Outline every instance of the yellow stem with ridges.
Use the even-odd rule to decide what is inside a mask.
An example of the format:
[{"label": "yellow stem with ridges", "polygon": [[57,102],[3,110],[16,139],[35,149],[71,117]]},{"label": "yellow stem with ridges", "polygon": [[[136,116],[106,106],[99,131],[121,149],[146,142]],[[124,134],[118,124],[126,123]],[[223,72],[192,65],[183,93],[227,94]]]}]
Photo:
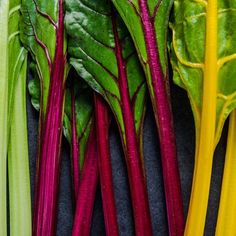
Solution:
[{"label": "yellow stem with ridges", "polygon": [[228,133],[227,146],[225,162],[223,179],[221,192],[220,205],[218,215],[216,231],[216,236],[225,236],[236,235],[236,226],[235,222],[236,216],[236,170],[235,172],[236,164],[236,110],[234,110],[230,116],[230,120]]},{"label": "yellow stem with ridges", "polygon": [[217,81],[218,76],[217,53],[217,4],[217,0],[208,0],[206,8],[206,30],[205,53],[205,57],[203,89],[202,107],[199,142],[198,150],[196,150],[196,157],[194,169],[194,173],[190,203],[185,232],[184,236],[202,236],[204,233],[204,229],[207,210],[208,200],[210,187],[212,167],[214,151],[214,145],[216,125],[216,115]]}]

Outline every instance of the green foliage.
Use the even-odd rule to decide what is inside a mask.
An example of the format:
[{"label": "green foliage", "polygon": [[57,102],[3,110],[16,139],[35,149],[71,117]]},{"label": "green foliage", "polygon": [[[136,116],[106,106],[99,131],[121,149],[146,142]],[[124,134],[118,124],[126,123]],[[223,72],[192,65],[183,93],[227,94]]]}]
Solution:
[{"label": "green foliage", "polygon": [[[171,45],[171,61],[173,69],[175,83],[186,90],[190,99],[193,112],[195,119],[196,129],[198,129],[200,125],[200,119],[202,108],[203,84],[205,59],[206,21],[206,1],[191,1],[187,0],[183,1],[177,0],[174,3],[174,13],[172,18],[171,27],[173,33],[173,37]],[[236,72],[235,68],[236,64],[236,32],[232,26],[234,21],[236,23],[236,14],[233,10],[236,6],[235,2],[230,1],[219,1],[218,6],[218,49],[217,53],[218,61],[217,60],[218,66],[217,76],[215,80],[217,84],[217,97],[216,120],[216,132],[215,145],[218,141],[225,121],[229,114],[236,106]]]},{"label": "green foliage", "polygon": [[[39,77],[42,90],[41,96],[43,107],[43,115],[45,114],[46,110],[48,96],[50,83],[50,74],[52,69],[52,65],[54,61],[55,54],[56,48],[56,38],[58,23],[58,0],[49,1],[45,0],[36,1],[32,0],[23,0],[21,8],[22,16],[21,25],[21,40],[26,48],[29,50],[32,57],[35,63],[35,69]],[[63,46],[66,48],[66,45]]]},{"label": "green foliage", "polygon": [[[9,145],[9,137],[15,137],[14,142],[17,147],[21,146],[21,144],[27,140],[27,128],[22,125],[22,134],[23,138],[19,136],[18,129],[21,124],[17,124],[17,120],[12,121],[13,117],[15,117],[14,104],[16,99],[24,99],[21,96],[24,88],[20,86],[17,90],[20,95],[16,98],[15,94],[16,92],[16,85],[23,82],[25,79],[25,74],[26,64],[25,62],[27,54],[25,49],[21,45],[19,37],[20,4],[20,0],[0,0],[0,30],[1,34],[0,41],[0,47],[1,55],[0,62],[1,66],[0,73],[0,151],[0,190],[1,194],[0,199],[0,235],[7,236],[7,223],[6,202],[7,190],[6,186],[7,180],[7,174],[6,170],[7,166],[7,157],[8,147],[12,142],[12,138]],[[22,147],[18,154],[21,155],[22,161],[26,168],[20,169],[17,170],[17,175],[15,172],[15,178],[19,178],[19,182],[18,188],[12,190],[12,181],[9,182],[11,204],[10,202],[10,210],[12,214],[12,206],[17,202],[16,194],[18,198],[26,196],[24,203],[17,205],[15,209],[20,215],[24,210],[28,217],[20,227],[25,227],[26,230],[24,235],[28,235],[29,231],[27,226],[31,223],[30,211],[29,207],[31,203],[30,198],[27,194],[30,190],[28,174],[28,155],[27,151],[28,147],[27,142]],[[11,232],[19,230],[19,218],[15,218],[11,213],[10,217],[11,221],[10,228]],[[20,179],[18,174],[25,177],[25,185],[22,189],[20,188],[22,177]],[[10,160],[14,165],[16,162],[15,157]],[[12,130],[11,122],[16,122],[14,125],[15,129]],[[22,107],[22,114],[25,114],[26,110]],[[12,173],[11,164],[9,168],[10,173]],[[22,117],[25,122],[27,117]],[[22,235],[20,231],[18,231],[18,235]]]},{"label": "green foliage", "polygon": [[106,0],[98,1],[84,1],[66,0],[66,15],[65,19],[66,29],[69,36],[68,49],[70,57],[70,62],[82,78],[96,91],[102,95],[109,104],[115,116],[118,123],[125,143],[124,122],[121,107],[121,93],[119,85],[119,74],[118,61],[115,48],[114,27],[114,17],[117,22],[118,37],[122,47],[122,54],[125,65],[125,71],[127,76],[129,93],[131,103],[132,103],[137,134],[140,134],[144,112],[146,86],[145,86],[143,73],[129,35],[121,20],[112,8],[110,3]]}]

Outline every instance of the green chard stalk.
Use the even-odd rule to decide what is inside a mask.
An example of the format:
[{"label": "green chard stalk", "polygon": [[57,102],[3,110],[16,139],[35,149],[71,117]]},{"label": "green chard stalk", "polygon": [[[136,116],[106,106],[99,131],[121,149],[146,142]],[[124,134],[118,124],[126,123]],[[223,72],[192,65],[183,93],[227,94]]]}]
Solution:
[{"label": "green chard stalk", "polygon": [[[0,145],[0,218],[0,235],[7,236],[7,224],[10,224],[10,231],[11,235],[31,235],[31,210],[30,187],[29,171],[28,156],[26,108],[25,99],[26,63],[27,55],[26,51],[21,45],[19,36],[20,32],[19,26],[21,1],[17,0],[0,0],[0,29],[1,33],[0,42],[0,49],[2,53],[1,59],[0,78],[0,136],[1,140]],[[7,215],[6,198],[8,193],[6,188],[7,180],[7,154],[8,156],[9,199],[10,222],[7,222]],[[22,218],[26,216],[28,218]]]}]

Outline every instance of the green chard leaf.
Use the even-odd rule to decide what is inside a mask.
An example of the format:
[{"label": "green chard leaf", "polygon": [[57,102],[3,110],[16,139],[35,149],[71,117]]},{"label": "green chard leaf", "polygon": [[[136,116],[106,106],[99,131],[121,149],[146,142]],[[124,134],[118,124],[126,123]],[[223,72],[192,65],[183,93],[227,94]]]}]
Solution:
[{"label": "green chard leaf", "polygon": [[175,0],[174,3],[173,15],[170,26],[172,30],[171,57],[171,61],[174,73],[174,82],[186,90],[191,104],[195,120],[196,134],[196,150],[194,174],[190,206],[185,231],[186,235],[202,235],[204,231],[205,220],[206,216],[214,151],[220,137],[224,123],[229,114],[236,106],[236,72],[235,68],[236,64],[236,33],[232,26],[236,19],[235,9],[236,5],[235,1],[201,0],[192,1],[188,0],[181,1]]},{"label": "green chard leaf", "polygon": [[[50,79],[52,71],[54,66],[57,49],[56,44],[57,40],[57,36],[60,30],[58,24],[59,12],[59,0],[48,1],[44,0],[40,0],[36,1],[32,0],[29,1],[23,0],[21,9],[23,17],[21,24],[21,40],[26,48],[29,50],[35,64],[34,66],[40,80],[41,91],[42,101],[43,107],[42,108],[43,116],[45,116],[47,106],[49,90],[50,86]],[[62,46],[63,48],[63,52],[65,55],[66,45],[65,41]],[[64,35],[62,40],[65,40]],[[64,72],[67,73],[67,70]]]},{"label": "green chard leaf", "polygon": [[[111,5],[105,0],[100,4],[87,1],[79,1],[77,2],[67,0],[67,12],[65,21],[68,35],[71,36],[68,47],[69,53],[71,57],[70,62],[79,74],[92,88],[103,96],[108,102],[117,120],[122,133],[124,143],[125,145],[125,131],[121,105],[121,94],[118,82],[119,70],[118,72],[117,59],[115,49],[115,42],[111,17]],[[118,31],[122,46],[122,55],[125,65],[127,75],[130,100],[133,106],[136,132],[139,134],[141,129],[144,110],[146,87],[142,70],[140,67],[135,51],[127,31],[124,27],[120,19],[118,19]],[[89,25],[85,22],[89,20]],[[102,26],[102,32],[100,29]]]},{"label": "green chard leaf", "polygon": [[[6,173],[7,165],[7,158],[8,146],[15,145],[18,151],[17,155],[21,156],[21,162],[22,166],[18,164],[17,160],[18,156],[12,155],[8,152],[8,156],[12,164],[9,164],[10,213],[10,223],[11,221],[10,231],[13,236],[16,232],[20,235],[30,235],[31,210],[29,174],[28,163],[27,129],[25,125],[26,121],[26,111],[24,106],[18,105],[22,108],[20,117],[15,117],[16,113],[15,108],[15,100],[24,101],[24,89],[26,58],[27,53],[20,43],[19,36],[20,5],[21,1],[17,0],[0,0],[0,29],[1,33],[0,42],[0,49],[2,53],[0,61],[1,66],[0,71],[0,138],[0,190],[1,194],[0,199],[0,235],[7,236],[7,220],[6,203],[7,191],[6,187],[7,179]],[[24,215],[28,216],[25,221],[21,221],[20,217],[14,217]],[[13,173],[12,165],[15,165],[18,169]],[[20,119],[24,124],[17,123]],[[22,125],[21,129],[20,134],[18,128]],[[11,122],[14,127],[14,129],[11,127]],[[20,187],[23,182],[22,190]],[[14,180],[18,180],[17,184]],[[12,211],[14,207],[15,212]],[[17,98],[15,94],[18,94]],[[11,138],[14,136],[14,140]]]},{"label": "green chard leaf", "polygon": [[65,106],[65,111],[63,123],[63,128],[64,134],[70,144],[71,148],[71,154],[73,174],[72,175],[73,177],[75,196],[77,196],[79,186],[79,182],[85,159],[87,148],[88,139],[90,135],[93,122],[94,122],[93,115],[93,94],[91,90],[85,83],[82,79],[76,76],[71,79],[69,86],[66,91]]},{"label": "green chard leaf", "polygon": [[[196,130],[199,130],[203,103],[204,69],[206,62],[205,58],[206,26],[206,1],[193,1],[195,2],[184,0],[186,1],[175,1],[175,5],[172,23],[170,24],[173,34],[173,38],[171,46],[171,61],[173,69],[175,83],[187,91],[191,104],[195,120]],[[213,97],[216,99],[216,113],[215,146],[217,145],[221,134],[224,123],[229,114],[236,106],[236,85],[235,81],[236,75],[235,67],[236,59],[236,49],[235,45],[236,39],[236,33],[231,26],[232,22],[236,17],[233,10],[236,4],[229,1],[218,2],[218,28],[217,37],[218,45],[215,49],[217,54],[217,77],[214,79],[217,84],[216,96]],[[202,29],[196,32],[197,28]]]},{"label": "green chard leaf", "polygon": [[[21,32],[21,39],[24,45],[28,50],[35,64],[35,68],[40,82],[40,125],[37,173],[34,216],[33,225],[33,234],[40,235],[55,234],[55,222],[56,216],[60,163],[60,151],[65,93],[65,82],[68,71],[68,66],[66,60],[66,43],[64,31],[64,13],[63,0],[54,0],[50,1],[44,0],[22,0],[21,13],[22,11]],[[43,220],[47,217],[47,221]]]},{"label": "green chard leaf", "polygon": [[[115,117],[118,124],[129,171],[129,178],[133,200],[134,210],[135,225],[137,232],[142,233],[143,229],[149,230],[148,234],[152,231],[151,227],[146,188],[142,164],[142,147],[141,143],[142,129],[145,110],[145,104],[146,86],[144,76],[137,56],[128,32],[124,26],[122,21],[107,0],[95,1],[82,0],[84,1],[66,0],[66,15],[65,20],[66,30],[69,36],[68,43],[68,50],[70,58],[70,63],[78,73],[94,90],[102,95],[109,105]],[[134,175],[135,170],[137,174],[136,179]],[[143,224],[137,224],[138,220]],[[133,166],[135,162],[136,167]]]},{"label": "green chard leaf", "polygon": [[91,91],[81,78],[76,78],[76,82],[75,84],[75,77],[73,85],[68,87],[66,91],[65,106],[65,111],[63,124],[63,128],[64,134],[71,146],[72,142],[72,132],[73,112],[75,113],[76,133],[77,139],[79,143],[80,163],[80,168],[84,167],[83,166],[86,145],[90,131],[91,126],[92,122],[93,112],[92,113],[93,107],[93,95]]},{"label": "green chard leaf", "polygon": [[179,175],[177,157],[175,135],[174,130],[169,91],[169,78],[167,50],[167,34],[170,11],[173,1],[174,0],[112,0],[115,6],[125,23],[132,37],[139,56],[140,60],[145,72],[147,83],[154,112],[157,127],[159,135],[163,172],[163,176],[165,192],[169,230],[169,235],[182,235],[184,228],[184,219],[182,202],[180,178]]}]

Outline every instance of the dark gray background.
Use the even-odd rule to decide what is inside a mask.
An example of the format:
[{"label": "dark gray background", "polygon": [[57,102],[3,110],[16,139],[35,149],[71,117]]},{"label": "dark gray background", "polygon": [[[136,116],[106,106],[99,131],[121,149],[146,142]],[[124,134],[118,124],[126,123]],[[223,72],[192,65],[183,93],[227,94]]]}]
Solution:
[{"label": "dark gray background", "polygon": [[[168,235],[163,188],[162,172],[160,160],[159,144],[152,110],[150,105],[150,101],[148,101],[144,132],[144,141],[145,165],[147,173],[148,188],[154,235],[161,236]],[[193,168],[194,154],[194,126],[193,119],[188,99],[186,93],[181,89],[172,84],[172,101],[174,117],[174,121],[177,139],[178,159],[181,178],[183,200],[185,215],[186,217],[190,194]],[[120,233],[121,236],[130,236],[134,235],[133,223],[131,213],[131,207],[127,182],[126,170],[117,128],[113,120],[110,135],[110,139],[112,159],[114,184],[117,208]],[[70,169],[69,150],[69,146],[63,137],[62,147],[63,145],[62,154],[59,203],[58,212],[57,236],[67,236],[71,235],[73,215],[73,207],[72,202]],[[211,190],[205,230],[205,235],[208,236],[214,235],[220,192],[222,174],[224,162],[225,146],[227,128],[225,127],[222,138],[217,148],[214,161]],[[38,115],[31,105],[29,95],[27,101],[28,120],[30,165],[32,189],[34,189],[35,170],[37,145],[37,128]],[[101,199],[100,190],[98,187],[94,211],[91,233],[94,236],[105,235]]]}]

